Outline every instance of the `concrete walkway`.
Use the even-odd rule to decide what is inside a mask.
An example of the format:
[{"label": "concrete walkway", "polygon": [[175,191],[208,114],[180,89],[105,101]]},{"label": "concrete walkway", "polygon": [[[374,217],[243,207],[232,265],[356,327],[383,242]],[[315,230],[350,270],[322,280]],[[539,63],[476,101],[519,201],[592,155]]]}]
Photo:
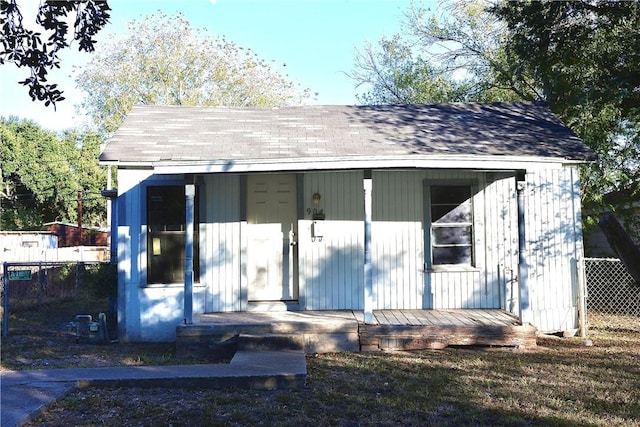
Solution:
[{"label": "concrete walkway", "polygon": [[306,364],[304,351],[299,350],[279,350],[275,351],[238,351],[229,364],[158,366],[144,366],[13,371],[0,371],[0,407],[2,427],[19,426],[38,414],[45,406],[62,397],[77,387],[105,386],[120,387],[134,387],[231,388],[268,390],[273,389],[301,388],[305,386],[306,376]]}]

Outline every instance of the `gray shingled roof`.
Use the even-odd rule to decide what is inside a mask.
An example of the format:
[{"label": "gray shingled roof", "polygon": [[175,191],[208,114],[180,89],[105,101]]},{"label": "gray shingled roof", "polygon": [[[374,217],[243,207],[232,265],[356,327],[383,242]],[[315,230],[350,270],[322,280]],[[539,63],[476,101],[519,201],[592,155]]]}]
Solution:
[{"label": "gray shingled roof", "polygon": [[485,156],[527,156],[584,161],[593,159],[594,153],[541,103],[453,103],[428,105],[350,106],[310,106],[275,108],[253,108],[142,106],[134,107],[106,147],[99,159],[104,162],[139,163],[200,161],[297,159],[301,161],[326,158],[362,158],[376,156],[393,157],[446,155]]}]

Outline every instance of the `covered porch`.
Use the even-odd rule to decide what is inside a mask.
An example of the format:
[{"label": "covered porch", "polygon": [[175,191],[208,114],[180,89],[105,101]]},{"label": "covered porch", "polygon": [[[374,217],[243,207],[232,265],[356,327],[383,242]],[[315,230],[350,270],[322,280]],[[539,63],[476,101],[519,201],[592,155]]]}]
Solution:
[{"label": "covered porch", "polygon": [[179,357],[216,357],[234,352],[240,347],[263,348],[267,349],[290,348],[302,349],[307,353],[320,353],[344,351],[375,351],[444,348],[448,346],[463,346],[468,345],[485,346],[536,347],[536,328],[522,324],[518,317],[503,310],[493,309],[452,309],[448,310],[373,310],[374,321],[365,323],[364,312],[351,310],[325,311],[288,311],[211,313],[195,315],[193,324],[184,324],[177,327],[176,347]]}]

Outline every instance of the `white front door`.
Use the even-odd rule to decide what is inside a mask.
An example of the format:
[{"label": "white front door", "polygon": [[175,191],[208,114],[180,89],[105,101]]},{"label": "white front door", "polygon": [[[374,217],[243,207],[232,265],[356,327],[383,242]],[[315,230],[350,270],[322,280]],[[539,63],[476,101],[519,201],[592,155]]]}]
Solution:
[{"label": "white front door", "polygon": [[296,176],[288,174],[277,175],[250,175],[247,180],[247,213],[248,235],[247,261],[248,301],[292,301],[298,299],[297,278],[297,219],[296,196]]}]

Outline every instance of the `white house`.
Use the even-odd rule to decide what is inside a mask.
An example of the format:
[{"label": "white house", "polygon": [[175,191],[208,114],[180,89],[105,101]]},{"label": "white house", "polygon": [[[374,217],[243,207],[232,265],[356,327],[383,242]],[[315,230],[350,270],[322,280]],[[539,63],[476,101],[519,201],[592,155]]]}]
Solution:
[{"label": "white house", "polygon": [[311,106],[265,109],[146,106],[135,107],[103,151],[100,162],[118,167],[117,228],[119,327],[122,341],[175,340],[176,326],[199,313],[262,310],[359,310],[369,322],[374,309],[409,309],[482,308],[507,310],[543,331],[564,331],[578,328],[579,291],[572,263],[583,255],[578,164],[594,159],[594,153],[542,104],[530,103],[373,106]]}]

